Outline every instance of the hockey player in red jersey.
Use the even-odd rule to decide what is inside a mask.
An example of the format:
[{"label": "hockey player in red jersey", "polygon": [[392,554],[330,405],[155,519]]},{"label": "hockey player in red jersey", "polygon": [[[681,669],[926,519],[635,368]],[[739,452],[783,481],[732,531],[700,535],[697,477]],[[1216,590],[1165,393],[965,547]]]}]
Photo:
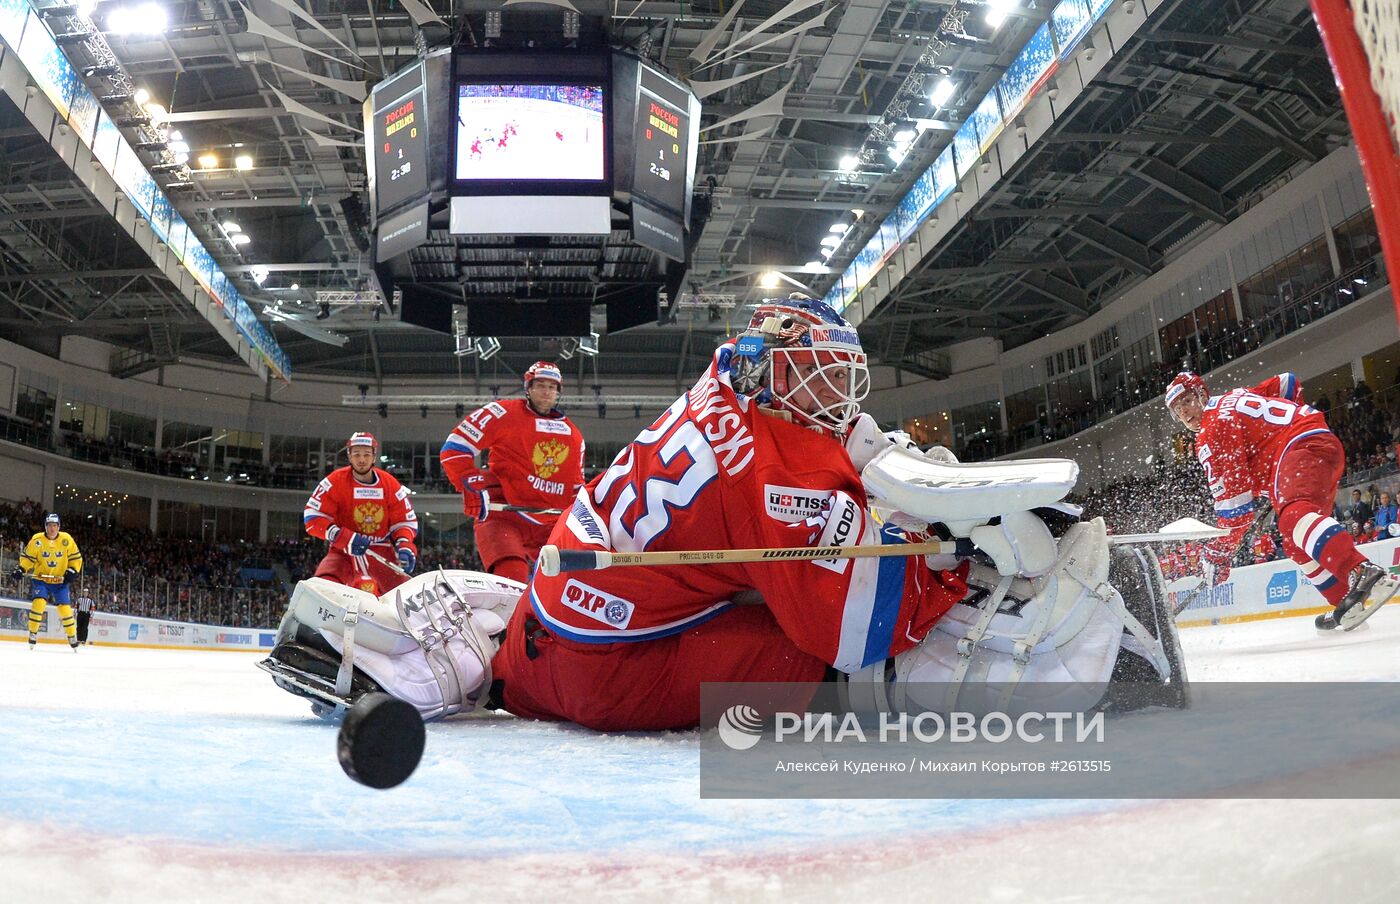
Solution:
[{"label": "hockey player in red jersey", "polygon": [[[576,425],[555,407],[562,389],[562,375],[557,365],[542,361],[531,366],[524,375],[526,398],[489,403],[465,417],[447,437],[439,456],[448,480],[463,494],[464,512],[476,520],[475,538],[484,569],[491,574],[526,582],[532,564],[558,516],[520,512],[494,512],[488,507],[494,502],[529,508],[561,510],[568,507],[583,481],[584,438]],[[477,457],[488,454],[487,469],[478,468]]]},{"label": "hockey player in red jersey", "polygon": [[328,541],[330,548],[314,574],[376,595],[399,585],[407,578],[367,554],[371,551],[390,562],[396,562],[403,571],[411,574],[416,564],[417,518],[405,488],[389,473],[374,466],[378,451],[378,442],[370,433],[356,432],[345,445],[350,464],[334,471],[319,483],[304,506],[304,528],[309,535]]},{"label": "hockey player in red jersey", "polygon": [[1196,435],[1196,454],[1204,469],[1219,523],[1231,533],[1204,545],[1203,557],[1215,566],[1217,583],[1228,575],[1229,563],[1253,519],[1256,498],[1267,497],[1272,501],[1285,552],[1333,608],[1316,619],[1318,629],[1353,628],[1381,606],[1397,588],[1385,571],[1360,554],[1345,527],[1330,516],[1345,465],[1343,446],[1328,428],[1323,414],[1302,402],[1297,379],[1291,374],[1278,375],[1250,389],[1238,388],[1211,398],[1200,376],[1183,371],[1170,383],[1164,400],[1171,414]]},{"label": "hockey player in red jersey", "polygon": [[[493,663],[507,710],[526,717],[571,721],[601,730],[693,727],[698,719],[700,682],[817,681],[830,665],[853,672],[916,645],[966,590],[966,565],[955,571],[934,570],[922,558],[892,558],[606,570],[548,577],[537,571]],[[843,444],[868,387],[868,371],[855,330],[828,306],[811,300],[761,304],[744,336],[721,347],[698,383],[620,454],[609,469],[589,484],[555,526],[549,541],[565,549],[649,550],[879,544],[881,529],[866,510],[866,490]],[[757,589],[764,605],[737,605],[736,600]]]}]

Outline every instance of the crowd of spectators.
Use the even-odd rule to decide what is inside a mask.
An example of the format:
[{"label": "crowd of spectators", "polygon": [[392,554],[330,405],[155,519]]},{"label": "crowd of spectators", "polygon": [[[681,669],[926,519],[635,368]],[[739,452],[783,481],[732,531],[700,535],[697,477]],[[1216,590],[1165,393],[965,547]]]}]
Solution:
[{"label": "crowd of spectators", "polygon": [[[263,542],[237,541],[207,542],[196,538],[154,536],[149,530],[114,527],[88,527],[89,521],[65,520],[64,529],[73,535],[84,556],[84,569],[73,589],[91,594],[101,610],[131,615],[241,627],[272,627],[279,621],[295,582],[312,575],[326,549],[325,542],[307,537]],[[17,503],[0,503],[0,592],[23,600],[28,589],[10,576],[22,545],[42,527],[44,513],[37,502],[27,499]],[[419,571],[440,568],[481,569],[473,546],[429,543],[420,548]]]},{"label": "crowd of spectators", "polygon": [[[1206,374],[1310,324],[1358,299],[1364,287],[1367,292],[1386,279],[1381,258],[1377,257],[1360,263],[1339,277],[1328,276],[1314,285],[1299,285],[1299,294],[1285,303],[1267,305],[1262,313],[1243,324],[1232,320],[1218,325],[1203,325],[1163,349],[1164,361],[1148,361],[1110,381],[1100,380],[1099,396],[1076,405],[1061,406],[1029,423],[1010,425],[1009,431],[983,431],[967,435],[953,451],[964,461],[980,461],[1067,438],[1108,418],[1160,397],[1169,381],[1182,369]],[[1373,444],[1363,447],[1368,455],[1376,452]]]}]

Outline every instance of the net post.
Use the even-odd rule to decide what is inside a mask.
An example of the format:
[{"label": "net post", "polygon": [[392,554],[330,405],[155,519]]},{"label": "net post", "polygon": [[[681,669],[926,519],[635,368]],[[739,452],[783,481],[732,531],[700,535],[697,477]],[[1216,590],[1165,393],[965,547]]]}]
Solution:
[{"label": "net post", "polygon": [[1372,84],[1372,66],[1380,64],[1368,57],[1355,23],[1355,13],[1350,0],[1310,0],[1310,4],[1339,89],[1344,108],[1352,129],[1376,220],[1397,316],[1400,320],[1400,297],[1395,288],[1395,281],[1400,278],[1400,163],[1387,114]]}]

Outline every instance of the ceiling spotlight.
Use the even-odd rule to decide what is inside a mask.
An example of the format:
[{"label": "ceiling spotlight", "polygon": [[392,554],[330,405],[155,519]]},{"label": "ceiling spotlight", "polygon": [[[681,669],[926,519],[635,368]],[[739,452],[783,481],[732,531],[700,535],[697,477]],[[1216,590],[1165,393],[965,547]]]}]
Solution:
[{"label": "ceiling spotlight", "polygon": [[251,241],[251,237],[245,233],[237,233],[229,237],[231,243],[236,246],[243,246],[249,244]]},{"label": "ceiling spotlight", "polygon": [[235,157],[234,162],[235,168],[239,170],[249,170],[253,168],[254,164],[253,158],[249,155],[243,154]]},{"label": "ceiling spotlight", "polygon": [[297,291],[301,288],[298,282],[294,282],[288,287],[292,291]]},{"label": "ceiling spotlight", "polygon": [[986,5],[987,9],[983,20],[994,29],[998,28],[1006,19],[1014,8],[1018,5],[1017,0],[988,0]]},{"label": "ceiling spotlight", "polygon": [[824,262],[817,260],[810,260],[804,265],[804,269],[810,272],[819,272],[824,269]]},{"label": "ceiling spotlight", "polygon": [[219,165],[219,160],[217,156],[211,153],[205,153],[198,156],[198,162],[202,168],[207,169],[217,168]]},{"label": "ceiling spotlight", "polygon": [[762,288],[769,289],[777,288],[781,283],[781,275],[776,271],[770,271],[763,272],[760,278],[759,283]]},{"label": "ceiling spotlight", "polygon": [[820,240],[820,245],[834,249],[841,244],[841,237],[834,235],[827,235]]},{"label": "ceiling spotlight", "polygon": [[238,233],[242,232],[241,226],[235,222],[230,220],[228,221],[224,221],[221,225],[223,229],[226,233]]},{"label": "ceiling spotlight", "polygon": [[915,129],[908,127],[903,127],[893,135],[894,140],[897,144],[904,145],[912,142],[917,134]]},{"label": "ceiling spotlight", "polygon": [[848,228],[848,225],[842,222],[838,222],[832,224],[829,228],[829,233],[836,234],[844,234]]},{"label": "ceiling spotlight", "polygon": [[147,3],[137,6],[123,6],[107,13],[105,24],[108,32],[116,34],[157,34],[165,31],[168,21],[168,14],[164,7],[156,3]]},{"label": "ceiling spotlight", "polygon": [[140,106],[144,106],[150,101],[151,97],[149,90],[143,87],[137,89],[133,96],[134,101]]},{"label": "ceiling spotlight", "polygon": [[843,172],[853,172],[857,167],[859,163],[859,158],[855,155],[847,155],[842,157],[838,168]]},{"label": "ceiling spotlight", "polygon": [[930,95],[929,100],[931,105],[936,108],[945,105],[951,98],[956,89],[956,83],[946,77],[941,79]]},{"label": "ceiling spotlight", "polygon": [[250,269],[250,274],[255,283],[260,286],[264,284],[269,274],[267,267],[256,266]]}]

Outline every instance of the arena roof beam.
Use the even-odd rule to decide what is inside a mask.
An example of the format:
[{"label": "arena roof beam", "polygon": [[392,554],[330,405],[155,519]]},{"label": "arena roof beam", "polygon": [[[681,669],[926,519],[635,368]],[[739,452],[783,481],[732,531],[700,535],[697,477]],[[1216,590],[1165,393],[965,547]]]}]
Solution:
[{"label": "arena roof beam", "polygon": [[1213,135],[1182,133],[1174,134],[1143,132],[1114,133],[1086,132],[1052,132],[1037,140],[1041,144],[1071,143],[1075,144],[1096,143],[1220,145],[1234,147],[1264,146],[1271,147],[1278,145],[1272,138],[1243,138],[1232,135]]},{"label": "arena roof beam", "polygon": [[1136,166],[1132,167],[1129,171],[1148,183],[1175,197],[1192,204],[1201,215],[1212,221],[1222,225],[1227,222],[1226,211],[1228,206],[1223,195],[1214,188],[1190,175],[1155,158],[1139,158]]},{"label": "arena roof beam", "polygon": [[0,283],[11,284],[22,284],[34,282],[68,282],[88,279],[125,278],[136,276],[164,277],[164,273],[154,268],[119,268],[109,269],[43,271],[26,273],[0,274]]},{"label": "arena roof beam", "polygon": [[1017,279],[1017,283],[1044,297],[1068,312],[1080,317],[1087,316],[1090,312],[1090,298],[1083,289],[1050,273],[1034,271],[1025,274]]},{"label": "arena roof beam", "polygon": [[1092,246],[1117,258],[1120,263],[1143,276],[1149,275],[1161,265],[1161,255],[1155,250],[1120,231],[1087,217],[1067,227],[1067,231],[1088,243]]},{"label": "arena roof beam", "polygon": [[930,282],[947,277],[990,276],[1027,271],[1047,271],[1086,266],[1111,266],[1121,263],[1119,257],[1070,259],[1059,257],[1053,259],[1024,261],[991,262],[971,267],[962,267],[928,268],[905,279],[913,283]]},{"label": "arena roof beam", "polygon": [[978,209],[973,217],[978,220],[1004,218],[1035,218],[1052,219],[1089,216],[1112,216],[1126,214],[1134,216],[1150,216],[1161,214],[1198,213],[1198,206],[1185,203],[1150,203],[1126,205],[1067,204],[1062,203],[1040,208],[998,207]]},{"label": "arena roof beam", "polygon": [[1187,32],[1160,30],[1148,30],[1138,36],[1144,41],[1164,43],[1169,42],[1202,44],[1211,46],[1271,52],[1326,60],[1326,55],[1322,48],[1315,46],[1304,47],[1259,39],[1254,39],[1234,34],[1200,34]]},{"label": "arena roof beam", "polygon": [[1265,134],[1267,145],[1274,147],[1279,147],[1296,157],[1310,163],[1316,162],[1323,156],[1308,148],[1253,112],[1233,101],[1216,100],[1224,107],[1246,122]]}]

